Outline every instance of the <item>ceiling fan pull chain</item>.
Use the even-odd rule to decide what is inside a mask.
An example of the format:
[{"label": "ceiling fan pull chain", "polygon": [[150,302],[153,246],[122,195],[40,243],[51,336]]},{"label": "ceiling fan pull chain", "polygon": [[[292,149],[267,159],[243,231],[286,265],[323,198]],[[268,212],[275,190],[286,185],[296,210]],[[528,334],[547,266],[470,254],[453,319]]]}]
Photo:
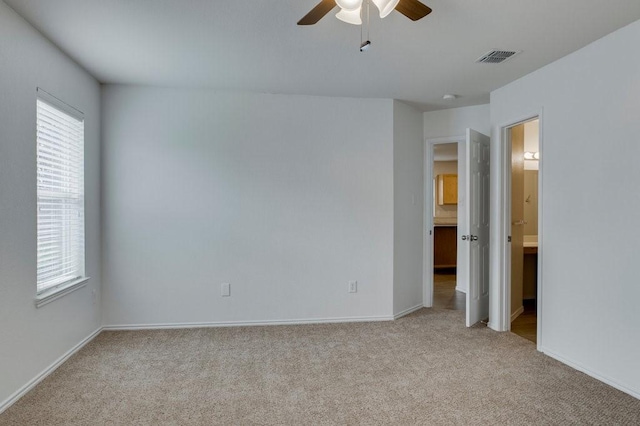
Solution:
[{"label": "ceiling fan pull chain", "polygon": [[366,50],[371,46],[370,35],[370,0],[366,0],[366,8],[367,16],[366,14],[367,35],[367,39],[365,42],[363,39],[363,26],[366,24],[361,25],[361,37],[360,52],[364,52]]}]

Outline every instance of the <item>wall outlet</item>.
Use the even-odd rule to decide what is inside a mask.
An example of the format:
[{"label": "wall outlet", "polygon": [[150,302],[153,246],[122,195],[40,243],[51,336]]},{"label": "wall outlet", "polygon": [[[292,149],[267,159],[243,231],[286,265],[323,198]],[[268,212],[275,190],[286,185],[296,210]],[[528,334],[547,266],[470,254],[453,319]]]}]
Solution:
[{"label": "wall outlet", "polygon": [[221,296],[224,297],[230,297],[230,283],[222,283],[221,288]]},{"label": "wall outlet", "polygon": [[349,281],[348,285],[348,289],[349,293],[357,293],[357,281]]}]

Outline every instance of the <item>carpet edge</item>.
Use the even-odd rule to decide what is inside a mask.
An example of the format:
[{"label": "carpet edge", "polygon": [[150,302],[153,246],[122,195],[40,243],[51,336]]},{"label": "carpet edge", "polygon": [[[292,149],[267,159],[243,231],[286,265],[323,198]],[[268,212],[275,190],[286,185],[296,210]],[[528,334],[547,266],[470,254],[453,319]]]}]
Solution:
[{"label": "carpet edge", "polygon": [[594,371],[577,362],[568,359],[544,347],[540,347],[540,352],[562,363],[595,379],[621,391],[639,400],[640,400],[640,391],[635,390],[626,385],[622,384],[615,380],[603,374]]},{"label": "carpet edge", "polygon": [[396,320],[400,318],[410,314],[416,311],[425,307],[423,303],[421,303],[417,305],[404,310],[395,314],[394,313],[393,319]]},{"label": "carpet edge", "polygon": [[65,353],[28,382],[2,402],[0,402],[0,414],[1,414],[13,405],[21,398],[51,374],[71,357],[99,335],[103,331],[103,327],[98,327],[98,328]]}]

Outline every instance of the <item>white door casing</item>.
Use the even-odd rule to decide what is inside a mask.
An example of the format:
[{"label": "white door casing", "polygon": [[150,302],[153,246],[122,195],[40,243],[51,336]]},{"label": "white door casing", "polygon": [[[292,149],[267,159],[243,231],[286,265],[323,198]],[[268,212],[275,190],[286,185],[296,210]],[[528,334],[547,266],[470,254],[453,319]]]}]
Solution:
[{"label": "white door casing", "polygon": [[465,211],[465,225],[463,229],[463,235],[459,236],[459,243],[467,247],[468,253],[468,264],[459,266],[467,267],[469,272],[469,281],[466,296],[466,322],[467,328],[489,317],[489,225],[490,219],[489,215],[490,165],[490,141],[489,137],[471,129],[467,129],[466,142],[467,155],[466,198],[467,202],[463,207]]},{"label": "white door casing", "polygon": [[[433,237],[434,226],[433,222],[434,216],[434,178],[433,173],[434,149],[434,145],[454,143],[458,143],[458,168],[459,176],[458,185],[459,203],[464,191],[465,182],[461,180],[463,175],[461,170],[466,169],[465,156],[460,154],[465,154],[466,136],[452,136],[425,140],[425,156],[424,168],[425,172],[424,177],[425,181],[424,190],[424,221],[425,227],[423,251],[424,255],[423,264],[423,303],[425,307],[433,307],[433,276],[434,272],[433,265],[434,242]],[[460,263],[458,263],[457,277],[457,286],[461,286],[460,269]],[[458,219],[458,235],[461,235],[460,219]],[[458,205],[458,215],[462,214]],[[458,262],[460,261],[460,253],[458,250]]]},{"label": "white door casing", "polygon": [[511,233],[511,193],[510,180],[512,156],[511,151],[511,129],[516,126],[534,120],[539,119],[539,129],[538,150],[540,154],[538,177],[538,244],[537,321],[537,349],[542,352],[543,344],[543,292],[544,287],[543,260],[544,243],[543,184],[543,172],[544,164],[542,160],[544,148],[544,109],[540,108],[518,116],[513,117],[497,127],[494,133],[496,140],[493,156],[495,161],[493,171],[495,181],[492,188],[500,188],[493,196],[494,206],[493,227],[491,231],[493,243],[491,247],[492,252],[490,321],[488,325],[491,329],[501,332],[510,330],[511,270],[511,245],[508,241],[508,237]]}]

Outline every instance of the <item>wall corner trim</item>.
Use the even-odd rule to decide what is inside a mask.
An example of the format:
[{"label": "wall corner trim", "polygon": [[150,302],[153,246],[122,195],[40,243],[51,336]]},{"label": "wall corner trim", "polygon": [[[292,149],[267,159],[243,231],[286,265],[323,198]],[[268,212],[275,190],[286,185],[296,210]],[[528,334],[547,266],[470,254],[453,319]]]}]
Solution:
[{"label": "wall corner trim", "polygon": [[72,356],[90,342],[102,332],[103,328],[101,326],[68,351],[50,365],[16,392],[0,403],[0,414],[5,411],[52,373]]},{"label": "wall corner trim", "polygon": [[544,347],[540,347],[540,352],[564,364],[589,376],[621,391],[637,399],[640,399],[640,390],[635,390],[625,385],[621,384],[617,381],[590,369],[577,362],[572,361]]}]

